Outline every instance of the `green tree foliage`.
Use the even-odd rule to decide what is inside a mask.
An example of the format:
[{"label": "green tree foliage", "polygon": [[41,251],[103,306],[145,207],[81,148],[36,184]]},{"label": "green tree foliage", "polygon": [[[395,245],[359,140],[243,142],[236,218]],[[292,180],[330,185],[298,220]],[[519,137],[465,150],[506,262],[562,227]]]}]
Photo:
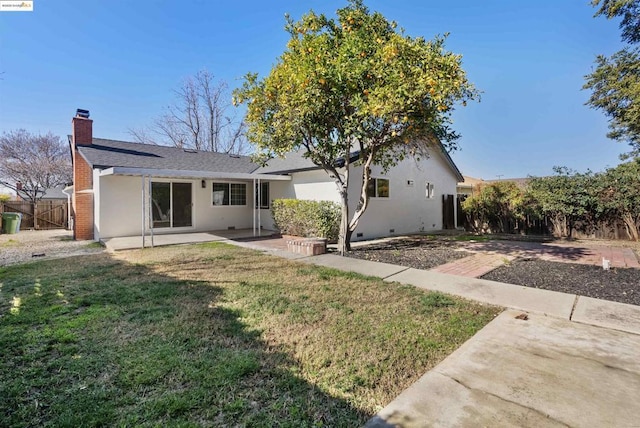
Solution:
[{"label": "green tree foliage", "polygon": [[471,226],[477,231],[486,232],[513,232],[511,225],[529,218],[538,219],[549,219],[553,228],[553,235],[559,237],[571,237],[573,230],[579,230],[595,236],[596,231],[613,231],[617,234],[618,226],[623,223],[628,239],[640,240],[640,160],[636,159],[619,165],[602,173],[594,174],[589,171],[585,173],[578,173],[565,167],[555,167],[553,176],[531,178],[526,188],[521,189],[511,182],[498,182],[478,187],[472,196],[466,199],[462,206]]},{"label": "green tree foliage", "polygon": [[640,151],[640,51],[637,46],[640,41],[640,0],[592,0],[592,5],[599,7],[596,16],[605,15],[608,19],[622,17],[620,25],[623,41],[630,44],[614,54],[609,58],[600,54],[596,59],[596,69],[590,74],[586,76],[586,82],[583,88],[591,90],[592,94],[587,104],[593,108],[601,110],[608,116],[610,130],[608,137],[620,141],[628,142],[632,147],[632,155],[638,155]]},{"label": "green tree foliage", "polygon": [[[458,136],[451,128],[451,113],[456,102],[464,103],[478,95],[461,67],[461,57],[444,50],[444,36],[430,41],[406,35],[381,14],[370,12],[360,0],[351,0],[347,6],[338,10],[336,20],[310,12],[296,22],[288,18],[286,29],[290,36],[286,49],[266,77],[261,79],[255,74],[248,74],[242,88],[235,92],[235,102],[247,104],[248,137],[256,146],[259,157],[266,159],[296,150],[304,150],[306,156],[333,178],[340,194],[342,204],[340,238],[340,252],[348,251],[351,236],[368,205],[367,185],[370,179],[370,166],[376,164],[388,168],[408,155],[425,156],[430,148],[439,147],[440,141],[449,149],[453,149]],[[350,216],[347,192],[353,150],[359,152],[358,164],[361,168],[362,185],[355,211]]]},{"label": "green tree foliage", "polygon": [[601,190],[599,195],[602,207],[607,215],[621,218],[624,223],[629,238],[638,241],[640,236],[640,162],[636,160],[622,164],[614,168],[609,169],[600,177],[599,184]]},{"label": "green tree foliage", "polygon": [[463,211],[467,214],[469,222],[477,231],[487,231],[503,233],[509,233],[513,231],[515,226],[515,222],[524,219],[526,213],[525,196],[524,191],[515,183],[511,181],[500,181],[492,183],[478,186],[474,190],[474,194],[466,199],[462,205]]},{"label": "green tree foliage", "polygon": [[570,237],[574,226],[575,222],[581,219],[587,219],[592,220],[593,215],[597,210],[598,197],[595,188],[594,175],[590,172],[581,174],[564,167],[554,167],[555,175],[546,177],[531,178],[528,189],[530,199],[535,205],[534,210],[549,218],[552,223],[555,236]]}]

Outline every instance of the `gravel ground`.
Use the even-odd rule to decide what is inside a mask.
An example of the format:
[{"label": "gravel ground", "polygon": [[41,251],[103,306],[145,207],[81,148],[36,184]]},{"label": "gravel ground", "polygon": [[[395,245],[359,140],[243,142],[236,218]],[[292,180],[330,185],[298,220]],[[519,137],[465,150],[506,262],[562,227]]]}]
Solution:
[{"label": "gravel ground", "polygon": [[640,305],[640,269],[630,269],[618,268],[605,271],[602,267],[576,264],[546,261],[537,259],[529,258],[525,259],[517,259],[482,276],[485,279],[530,287],[562,292],[630,304]]},{"label": "gravel ground", "polygon": [[0,266],[3,266],[35,260],[56,258],[99,253],[105,249],[92,241],[73,241],[72,236],[72,232],[64,230],[43,230],[41,231],[21,231],[16,234],[0,234]]},{"label": "gravel ground", "polygon": [[[528,257],[517,259],[482,276],[483,279],[573,294],[631,304],[640,305],[640,269],[631,269],[616,268],[605,272],[601,267],[581,264],[547,261]],[[347,256],[356,258],[382,262],[420,269],[429,269],[448,262],[471,255],[473,252],[463,251],[466,245],[473,245],[463,241],[455,241],[447,238],[411,237],[411,238],[391,240],[369,245],[364,245],[353,249]],[[597,244],[628,246],[623,242],[615,243],[602,241]],[[495,241],[499,247],[500,241]]]},{"label": "gravel ground", "polygon": [[443,264],[471,255],[472,253],[461,250],[460,243],[453,241],[443,241],[430,239],[426,237],[411,238],[392,240],[370,245],[354,248],[345,256],[361,259],[387,263],[419,269],[430,269]]}]

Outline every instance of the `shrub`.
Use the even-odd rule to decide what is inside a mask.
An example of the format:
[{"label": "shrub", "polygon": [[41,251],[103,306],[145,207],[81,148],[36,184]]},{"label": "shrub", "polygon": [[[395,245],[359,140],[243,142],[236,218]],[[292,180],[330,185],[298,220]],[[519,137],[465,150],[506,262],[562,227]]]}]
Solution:
[{"label": "shrub", "polygon": [[341,209],[340,205],[334,202],[326,201],[315,201],[291,199],[277,199],[273,201],[271,209],[275,224],[282,234],[306,237],[317,237],[326,238],[330,241],[336,241],[338,238],[341,213]]}]

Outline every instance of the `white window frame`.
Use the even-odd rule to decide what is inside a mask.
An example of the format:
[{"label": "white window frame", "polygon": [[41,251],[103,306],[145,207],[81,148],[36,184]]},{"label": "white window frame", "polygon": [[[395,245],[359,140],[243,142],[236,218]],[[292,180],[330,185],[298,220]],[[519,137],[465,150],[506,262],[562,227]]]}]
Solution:
[{"label": "white window frame", "polygon": [[[255,190],[256,207],[260,209],[270,209],[270,182],[266,181],[262,181],[260,184],[256,183]],[[262,204],[262,200],[265,195],[265,187],[266,189],[267,204],[265,205]],[[258,186],[262,186],[261,187],[258,192]]]},{"label": "white window frame", "polygon": [[[389,178],[379,177],[371,177],[369,182],[374,184],[373,185],[374,194],[371,194],[367,195],[371,198],[382,199],[389,199],[390,195],[390,180]],[[378,182],[379,180],[383,180],[387,181],[388,193],[386,196],[380,196],[378,193]]]},{"label": "white window frame", "polygon": [[[248,194],[247,189],[247,182],[217,181],[212,181],[211,202],[211,206],[216,207],[246,207],[247,205]],[[217,185],[224,185],[228,186],[228,204],[215,204],[214,197],[214,190]],[[231,194],[231,185],[243,185],[245,190],[244,192],[245,196],[244,200],[244,204],[231,204],[232,199]]]},{"label": "white window frame", "polygon": [[425,187],[425,197],[428,199],[433,199],[435,195],[434,183],[430,182],[426,182]]}]

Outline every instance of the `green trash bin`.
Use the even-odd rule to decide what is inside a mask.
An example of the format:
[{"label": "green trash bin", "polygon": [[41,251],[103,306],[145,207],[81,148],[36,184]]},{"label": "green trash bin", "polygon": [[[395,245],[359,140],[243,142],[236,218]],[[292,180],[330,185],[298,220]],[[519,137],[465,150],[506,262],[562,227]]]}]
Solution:
[{"label": "green trash bin", "polygon": [[8,234],[15,234],[19,232],[21,220],[21,213],[14,213],[6,212],[2,214],[2,232]]}]

